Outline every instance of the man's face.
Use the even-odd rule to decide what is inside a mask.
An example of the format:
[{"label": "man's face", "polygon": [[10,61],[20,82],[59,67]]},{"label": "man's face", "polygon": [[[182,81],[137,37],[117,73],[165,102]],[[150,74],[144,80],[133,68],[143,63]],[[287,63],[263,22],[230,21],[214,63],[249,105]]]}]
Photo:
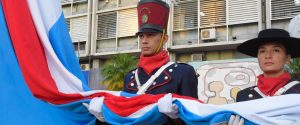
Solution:
[{"label": "man's face", "polygon": [[277,42],[267,42],[259,46],[257,58],[258,58],[259,65],[265,75],[267,75],[271,77],[275,77],[279,75],[284,72],[284,65],[290,62],[291,57],[290,55],[286,53],[286,51],[285,47],[281,44]]},{"label": "man's face", "polygon": [[[161,36],[162,38],[162,33],[140,33],[139,36],[141,52],[143,55],[144,56],[151,56],[155,55],[158,48],[159,48],[159,49],[158,52],[160,52],[162,49],[162,47],[160,48],[158,47],[160,46]],[[167,40],[167,35],[163,41],[162,45],[163,46],[163,45]]]}]

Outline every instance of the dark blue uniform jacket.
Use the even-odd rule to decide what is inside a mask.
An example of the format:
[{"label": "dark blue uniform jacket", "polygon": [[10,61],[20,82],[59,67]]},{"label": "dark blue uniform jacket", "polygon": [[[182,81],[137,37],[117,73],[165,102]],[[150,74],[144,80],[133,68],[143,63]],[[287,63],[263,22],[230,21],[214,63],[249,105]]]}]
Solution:
[{"label": "dark blue uniform jacket", "polygon": [[[258,92],[253,89],[258,86],[252,86],[254,87],[250,87],[245,89],[238,92],[236,100],[238,102],[251,100],[256,99],[263,98]],[[300,84],[296,84],[285,92],[284,91],[283,95],[286,94],[300,94]],[[293,81],[295,80],[291,80],[287,83],[291,83],[289,82]]]},{"label": "dark blue uniform jacket", "polygon": [[[154,81],[145,93],[148,94],[155,94],[174,93],[180,95],[198,98],[197,94],[197,86],[198,82],[197,78],[196,73],[193,67],[187,64],[179,63],[174,63],[165,69]],[[136,81],[135,76],[135,70],[131,70],[125,77],[124,86],[124,91],[130,93],[136,93],[138,90]],[[147,82],[147,80],[159,69],[157,69],[150,75],[147,74],[143,69],[139,67],[138,71],[138,75],[140,82],[142,85]]]}]

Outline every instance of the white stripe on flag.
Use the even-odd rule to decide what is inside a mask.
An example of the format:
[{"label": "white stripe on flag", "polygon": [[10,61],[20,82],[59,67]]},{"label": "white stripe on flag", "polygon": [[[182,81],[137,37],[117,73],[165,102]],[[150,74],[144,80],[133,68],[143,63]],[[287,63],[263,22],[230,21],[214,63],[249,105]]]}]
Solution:
[{"label": "white stripe on flag", "polygon": [[287,94],[289,95],[284,95],[265,98],[248,101],[235,103],[231,104],[219,105],[205,104],[197,103],[196,101],[192,100],[177,98],[176,99],[181,102],[184,107],[190,112],[196,115],[201,116],[206,116],[210,115],[215,114],[222,111],[233,112],[234,112],[245,118],[250,121],[252,121],[259,124],[285,124],[300,123],[299,115],[300,107],[300,100],[297,98],[300,98],[300,94]]},{"label": "white stripe on flag", "polygon": [[[53,78],[56,83],[57,87],[60,92],[68,94],[82,92],[83,90],[82,86],[82,82],[75,76],[66,69],[60,61],[54,51],[50,43],[48,36],[49,30],[58,19],[62,13],[62,11],[58,9],[57,4],[58,0],[28,0],[27,3],[28,1],[29,8],[37,31],[44,47],[45,52],[49,69]],[[47,16],[46,16],[49,12],[51,14]]]},{"label": "white stripe on flag", "polygon": [[157,103],[152,103],[154,104],[150,104],[133,113],[126,117],[131,118],[138,118],[144,115],[154,108],[155,105],[156,107]]},{"label": "white stripe on flag", "polygon": [[111,94],[115,96],[121,96],[121,91],[116,91],[102,90],[94,90],[92,91],[80,92],[81,95],[85,96],[89,96],[94,94],[103,92]]}]

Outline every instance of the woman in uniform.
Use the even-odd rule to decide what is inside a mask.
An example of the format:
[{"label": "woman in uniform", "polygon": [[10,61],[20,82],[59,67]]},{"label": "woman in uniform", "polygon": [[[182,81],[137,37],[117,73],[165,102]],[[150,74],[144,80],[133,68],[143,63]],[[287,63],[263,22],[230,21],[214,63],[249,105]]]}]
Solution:
[{"label": "woman in uniform", "polygon": [[291,37],[288,32],[282,29],[267,29],[259,32],[258,37],[247,41],[239,45],[237,48],[238,51],[247,55],[257,58],[260,67],[263,72],[262,74],[258,76],[257,85],[252,87],[247,88],[238,92],[237,97],[237,102],[250,100],[262,98],[270,96],[275,96],[279,95],[296,93],[300,93],[300,82],[292,79],[290,73],[284,70],[285,65],[290,63],[291,58],[300,57],[300,39]]}]

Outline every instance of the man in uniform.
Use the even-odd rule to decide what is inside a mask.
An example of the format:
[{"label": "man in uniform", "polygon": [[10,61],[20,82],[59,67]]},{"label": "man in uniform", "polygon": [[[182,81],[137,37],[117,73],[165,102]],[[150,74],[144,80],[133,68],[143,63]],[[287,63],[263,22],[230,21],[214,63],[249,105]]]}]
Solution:
[{"label": "man in uniform", "polygon": [[136,34],[139,38],[141,53],[140,58],[138,64],[138,68],[131,71],[125,76],[124,87],[124,91],[130,93],[145,94],[153,94],[174,93],[180,95],[198,98],[197,94],[197,86],[198,82],[197,77],[195,71],[193,67],[187,64],[170,62],[170,58],[166,50],[162,49],[168,40],[168,36],[166,32],[168,23],[169,12],[169,8],[168,4],[160,0],[141,0],[138,4],[137,8],[139,29]]},{"label": "man in uniform", "polygon": [[[163,47],[168,40],[168,36],[166,32],[168,23],[169,12],[169,8],[168,4],[160,0],[141,0],[138,4],[137,8],[139,29],[136,34],[139,38],[141,53],[138,65],[138,68],[131,71],[125,76],[124,87],[123,91],[128,93],[139,94],[159,94],[174,93],[180,95],[198,98],[197,94],[197,86],[198,82],[195,71],[193,67],[187,64],[170,62],[170,58],[166,50],[163,49]],[[173,121],[169,119],[167,124],[181,124],[182,122],[178,119]]]},{"label": "man in uniform", "polygon": [[[129,93],[140,94],[159,94],[174,93],[180,95],[198,98],[197,94],[197,86],[198,82],[197,77],[195,71],[193,67],[187,64],[170,62],[170,58],[166,50],[162,49],[168,40],[168,36],[166,32],[168,23],[169,11],[169,6],[164,2],[160,0],[141,0],[138,4],[137,8],[139,29],[136,34],[139,38],[141,53],[140,58],[138,64],[138,68],[131,71],[125,76],[124,87],[124,91]],[[166,124],[170,125],[173,124],[184,124],[181,120],[177,119],[173,120],[169,119]]]}]

